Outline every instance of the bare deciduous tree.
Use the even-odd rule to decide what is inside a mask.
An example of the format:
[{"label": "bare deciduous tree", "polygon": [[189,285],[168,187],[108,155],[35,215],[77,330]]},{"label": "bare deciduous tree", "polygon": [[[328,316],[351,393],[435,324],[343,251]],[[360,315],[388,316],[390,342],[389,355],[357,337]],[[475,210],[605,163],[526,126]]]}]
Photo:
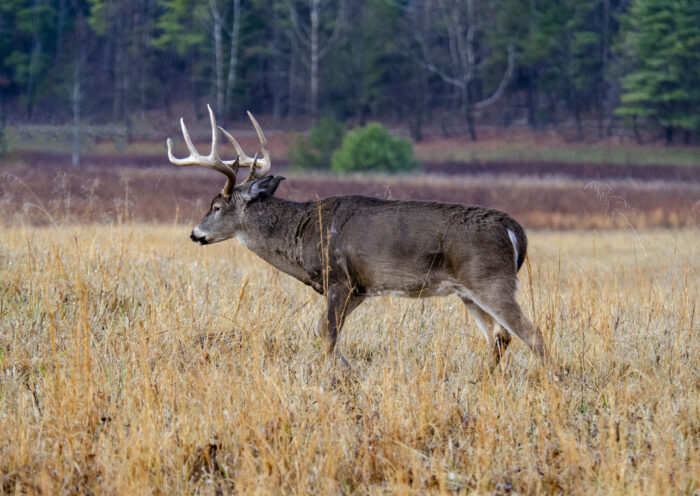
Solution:
[{"label": "bare deciduous tree", "polygon": [[83,67],[86,55],[85,40],[85,21],[79,3],[74,1],[73,6],[77,14],[74,35],[73,73],[70,96],[73,123],[72,130],[72,165],[78,168],[80,164],[81,142],[81,111]]},{"label": "bare deciduous tree", "polygon": [[241,11],[240,0],[232,0],[232,7],[233,11],[232,16],[232,24],[230,36],[229,66],[224,106],[225,110],[228,111],[231,109],[233,98],[233,94],[236,78],[236,73],[238,58],[238,47],[240,28],[240,21]]},{"label": "bare deciduous tree", "polygon": [[421,50],[422,65],[429,71],[437,75],[445,82],[458,88],[461,95],[462,111],[465,117],[471,140],[477,140],[474,122],[474,111],[483,109],[493,104],[501,98],[512,76],[515,60],[515,52],[512,44],[507,47],[507,64],[499,85],[489,97],[476,101],[474,84],[477,79],[477,71],[487,61],[488,55],[480,50],[477,34],[481,28],[479,17],[475,10],[475,0],[440,0],[436,2],[424,0],[414,2],[410,9],[411,14],[418,22],[418,17],[428,24],[429,30],[416,30],[415,35]]},{"label": "bare deciduous tree", "polygon": [[345,4],[344,0],[340,0],[333,22],[333,28],[324,41],[322,41],[322,7],[330,4],[329,0],[308,0],[308,5],[306,9],[308,14],[308,23],[301,22],[299,10],[292,0],[288,0],[291,22],[295,36],[307,50],[306,55],[303,59],[309,68],[309,92],[311,117],[314,124],[318,123],[319,111],[319,63],[326,56],[341,33],[344,19],[344,12]]},{"label": "bare deciduous tree", "polygon": [[219,8],[217,0],[209,0],[209,5],[212,21],[211,27],[214,46],[215,74],[215,99],[217,108],[225,112],[231,108],[236,77],[236,70],[238,62],[238,47],[240,28],[241,6],[240,0],[231,1],[232,9],[232,22],[231,26],[228,71],[225,78],[224,73],[224,47],[223,38],[225,15]]},{"label": "bare deciduous tree", "polygon": [[214,43],[215,73],[216,108],[222,110],[224,106],[224,90],[223,67],[223,56],[222,35],[223,23],[222,16],[219,10],[216,0],[209,0],[210,11],[212,18],[212,35]]}]

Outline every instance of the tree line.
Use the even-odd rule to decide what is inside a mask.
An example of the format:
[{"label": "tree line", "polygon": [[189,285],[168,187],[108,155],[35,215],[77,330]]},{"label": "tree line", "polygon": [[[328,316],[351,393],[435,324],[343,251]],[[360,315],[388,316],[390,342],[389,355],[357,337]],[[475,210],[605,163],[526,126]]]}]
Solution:
[{"label": "tree line", "polygon": [[696,141],[700,140],[700,3],[696,0],[3,0],[0,4],[0,121],[122,122],[127,126],[150,110],[163,109],[171,118],[186,103],[200,115],[205,102],[212,102],[221,117],[239,116],[245,108],[278,119],[304,117],[316,124],[322,115],[362,123],[372,119],[403,123],[416,141],[421,138],[426,125],[457,121],[473,140],[478,138],[478,124],[547,126],[569,121],[583,138],[584,123],[594,122],[597,135],[604,137],[620,126],[673,140]]}]

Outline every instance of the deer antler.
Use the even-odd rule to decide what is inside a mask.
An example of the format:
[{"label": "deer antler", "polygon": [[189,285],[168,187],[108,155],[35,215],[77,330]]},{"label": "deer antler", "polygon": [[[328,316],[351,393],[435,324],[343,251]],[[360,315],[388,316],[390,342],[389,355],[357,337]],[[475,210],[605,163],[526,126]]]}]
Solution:
[{"label": "deer antler", "polygon": [[[247,180],[264,176],[270,168],[271,163],[266,140],[259,125],[250,112],[247,113],[251,119],[256,130],[262,146],[263,160],[257,161],[257,153],[255,158],[248,157],[234,138],[224,129],[216,125],[216,121],[211,107],[207,105],[210,117],[212,132],[212,142],[210,154],[205,156],[198,153],[191,140],[183,119],[180,119],[183,136],[190,155],[181,159],[176,158],[172,153],[172,142],[170,138],[167,139],[168,158],[173,165],[184,166],[190,166],[194,165],[201,166],[223,173],[228,179],[222,191],[222,196],[230,196],[236,183],[236,174],[240,166],[252,168]],[[236,149],[237,155],[236,159],[228,161],[222,160],[219,155],[219,144],[217,127],[223,132]],[[260,168],[260,175],[256,175],[255,168]]]},{"label": "deer antler", "polygon": [[[246,181],[265,176],[271,167],[271,162],[269,150],[267,148],[267,141],[259,124],[249,110],[247,113],[255,128],[261,145],[261,151],[263,158],[259,161],[256,153],[254,157],[247,156],[235,138],[223,128],[219,126],[219,128],[222,132],[229,140],[236,150],[240,162],[240,166],[251,167],[250,173]],[[259,173],[256,173],[256,168],[260,169]]]}]

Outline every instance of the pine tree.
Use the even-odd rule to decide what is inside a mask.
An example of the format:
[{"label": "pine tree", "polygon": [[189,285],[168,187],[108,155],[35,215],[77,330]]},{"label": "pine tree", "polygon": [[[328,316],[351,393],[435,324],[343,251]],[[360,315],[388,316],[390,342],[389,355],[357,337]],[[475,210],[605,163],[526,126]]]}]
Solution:
[{"label": "pine tree", "polygon": [[[543,1],[533,1],[529,9],[516,11],[513,15],[519,15],[528,22],[515,22],[524,32],[518,47],[521,54],[521,62],[526,69],[528,92],[543,95],[548,108],[555,110],[560,105],[573,115],[579,130],[579,136],[583,136],[582,119],[585,112],[597,106],[598,114],[602,120],[608,84],[606,77],[606,69],[609,59],[610,35],[611,26],[608,17],[611,0],[563,0],[559,2]],[[534,124],[538,119],[536,114],[538,110],[535,95],[529,95],[528,102],[530,123]],[[553,117],[544,113],[545,121]]]},{"label": "pine tree", "polygon": [[623,91],[621,106],[616,112],[635,125],[640,118],[651,123],[656,123],[664,128],[667,141],[672,142],[675,129],[685,130],[687,139],[690,132],[700,130],[700,4],[695,0],[635,0],[623,20],[620,51],[629,70],[621,82]]},{"label": "pine tree", "polygon": [[0,75],[6,75],[14,83],[20,85],[26,106],[27,115],[31,118],[37,103],[42,93],[47,93],[51,88],[47,80],[51,74],[50,69],[54,47],[52,43],[55,37],[56,21],[56,11],[49,0],[39,0],[32,2],[17,0],[3,0],[0,4]]}]

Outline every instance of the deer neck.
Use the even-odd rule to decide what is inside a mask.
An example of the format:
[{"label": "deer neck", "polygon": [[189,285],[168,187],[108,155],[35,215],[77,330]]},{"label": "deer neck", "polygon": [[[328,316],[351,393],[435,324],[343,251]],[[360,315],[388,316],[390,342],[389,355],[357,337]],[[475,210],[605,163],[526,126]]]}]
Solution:
[{"label": "deer neck", "polygon": [[245,222],[236,237],[245,246],[261,258],[277,268],[301,280],[306,280],[306,273],[300,265],[300,257],[297,251],[297,228],[306,216],[308,208],[305,204],[278,199],[273,197],[259,202],[254,202],[247,207]]}]

